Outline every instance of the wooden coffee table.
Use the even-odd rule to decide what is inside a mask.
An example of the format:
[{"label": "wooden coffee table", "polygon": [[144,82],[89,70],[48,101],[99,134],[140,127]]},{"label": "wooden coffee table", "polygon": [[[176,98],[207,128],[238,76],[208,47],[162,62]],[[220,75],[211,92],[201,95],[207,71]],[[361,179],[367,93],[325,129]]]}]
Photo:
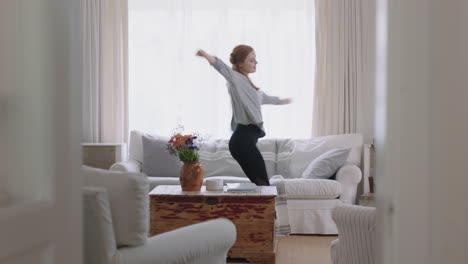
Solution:
[{"label": "wooden coffee table", "polygon": [[253,263],[275,263],[276,247],[276,240],[274,235],[275,223],[275,198],[277,194],[276,187],[268,186],[261,186],[257,192],[244,192],[206,191],[203,185],[201,192],[182,192],[180,185],[159,185],[150,192],[150,236],[152,236],[192,224],[222,217],[229,219],[235,224],[237,231],[237,238],[235,243],[228,253],[228,258],[244,258]]}]

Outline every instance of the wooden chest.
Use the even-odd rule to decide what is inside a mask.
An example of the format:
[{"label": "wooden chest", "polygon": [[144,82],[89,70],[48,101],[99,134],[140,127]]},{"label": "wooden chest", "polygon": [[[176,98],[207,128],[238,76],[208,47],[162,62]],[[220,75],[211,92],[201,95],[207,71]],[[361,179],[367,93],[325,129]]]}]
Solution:
[{"label": "wooden chest", "polygon": [[221,191],[217,192],[206,191],[203,185],[201,192],[182,192],[179,185],[158,186],[150,192],[150,236],[152,236],[185,226],[221,217],[229,219],[236,225],[237,237],[236,242],[227,255],[231,258],[244,258],[253,263],[275,263],[276,242],[274,236],[275,224],[275,198],[277,194],[276,187],[265,186],[259,187],[259,191],[255,192],[230,193]]}]

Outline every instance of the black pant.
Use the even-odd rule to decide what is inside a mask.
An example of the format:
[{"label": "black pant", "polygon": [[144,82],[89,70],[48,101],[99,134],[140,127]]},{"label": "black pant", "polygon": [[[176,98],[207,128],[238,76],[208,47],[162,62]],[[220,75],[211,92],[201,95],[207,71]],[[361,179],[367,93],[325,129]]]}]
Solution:
[{"label": "black pant", "polygon": [[229,149],[231,154],[241,167],[250,180],[257,185],[269,186],[270,185],[266,169],[264,160],[260,152],[256,146],[258,139],[262,134],[263,131],[256,125],[244,125],[238,124],[229,141]]}]

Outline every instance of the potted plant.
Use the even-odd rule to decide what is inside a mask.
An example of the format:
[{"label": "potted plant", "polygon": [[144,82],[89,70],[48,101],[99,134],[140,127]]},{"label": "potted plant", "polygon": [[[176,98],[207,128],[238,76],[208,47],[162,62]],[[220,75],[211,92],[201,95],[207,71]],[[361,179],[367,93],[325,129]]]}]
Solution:
[{"label": "potted plant", "polygon": [[168,151],[170,155],[175,155],[184,163],[181,169],[180,174],[180,180],[181,186],[183,191],[200,191],[202,185],[203,179],[203,168],[199,162],[199,146],[196,141],[198,140],[198,136],[188,135],[183,135],[179,133],[173,135],[169,141],[168,141],[166,150]]}]

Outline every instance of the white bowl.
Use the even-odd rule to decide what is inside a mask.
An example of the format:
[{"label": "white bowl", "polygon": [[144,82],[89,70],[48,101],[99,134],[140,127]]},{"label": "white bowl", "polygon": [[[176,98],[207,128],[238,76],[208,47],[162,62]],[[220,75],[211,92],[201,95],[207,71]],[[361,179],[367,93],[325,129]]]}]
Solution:
[{"label": "white bowl", "polygon": [[206,190],[211,191],[218,191],[223,190],[223,180],[221,179],[208,179],[205,181],[206,189]]}]

